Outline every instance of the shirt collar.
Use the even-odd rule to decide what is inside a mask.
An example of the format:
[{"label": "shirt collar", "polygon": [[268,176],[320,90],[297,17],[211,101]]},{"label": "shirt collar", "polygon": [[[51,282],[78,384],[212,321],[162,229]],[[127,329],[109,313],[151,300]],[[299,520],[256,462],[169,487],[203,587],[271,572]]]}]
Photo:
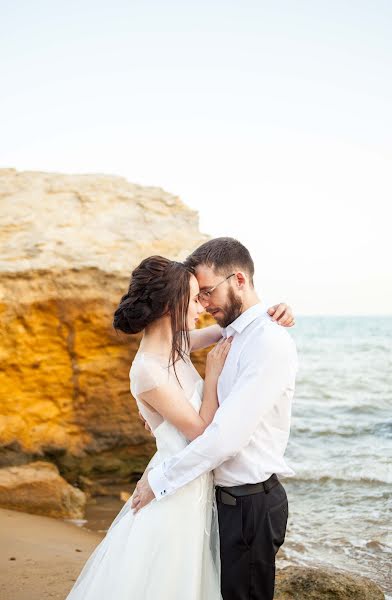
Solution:
[{"label": "shirt collar", "polygon": [[267,317],[267,314],[264,305],[260,302],[250,307],[250,308],[245,311],[230,324],[225,328],[224,327],[222,332],[225,337],[229,337],[231,335],[235,332],[240,333],[252,322],[259,316],[263,315]]}]

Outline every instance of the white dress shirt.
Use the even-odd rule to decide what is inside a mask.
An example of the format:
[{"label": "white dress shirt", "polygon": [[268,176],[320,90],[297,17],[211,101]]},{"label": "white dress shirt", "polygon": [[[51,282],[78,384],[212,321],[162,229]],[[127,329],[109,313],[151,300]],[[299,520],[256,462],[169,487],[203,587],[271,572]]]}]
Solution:
[{"label": "white dress shirt", "polygon": [[230,350],[218,381],[218,397],[219,407],[211,424],[183,450],[149,471],[148,481],[157,500],[169,495],[204,473],[213,470],[215,485],[230,486],[266,481],[273,472],[280,476],[291,476],[295,473],[285,462],[284,457],[289,435],[292,403],[297,369],[297,354],[295,344],[286,329],[276,324],[265,311],[261,303],[257,303],[244,312],[222,332],[224,337],[234,336]]}]

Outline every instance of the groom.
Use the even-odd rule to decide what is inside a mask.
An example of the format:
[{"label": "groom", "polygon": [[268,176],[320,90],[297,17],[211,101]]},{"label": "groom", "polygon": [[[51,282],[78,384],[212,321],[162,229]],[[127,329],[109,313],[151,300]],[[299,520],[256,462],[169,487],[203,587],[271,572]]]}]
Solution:
[{"label": "groom", "polygon": [[137,484],[137,511],[155,498],[159,501],[204,473],[213,470],[218,510],[221,556],[221,592],[224,600],[272,600],[274,595],[275,571],[275,556],[285,537],[288,512],[287,495],[278,477],[294,475],[283,458],[289,436],[291,409],[297,366],[297,357],[295,345],[287,331],[275,323],[263,309],[253,285],[254,265],[248,250],[235,239],[224,237],[210,240],[200,246],[185,261],[197,277],[200,289],[200,298],[206,309],[223,329],[221,334],[225,337],[233,336],[230,350],[218,382],[218,400],[220,405],[212,422],[203,433],[180,452],[149,471]]}]

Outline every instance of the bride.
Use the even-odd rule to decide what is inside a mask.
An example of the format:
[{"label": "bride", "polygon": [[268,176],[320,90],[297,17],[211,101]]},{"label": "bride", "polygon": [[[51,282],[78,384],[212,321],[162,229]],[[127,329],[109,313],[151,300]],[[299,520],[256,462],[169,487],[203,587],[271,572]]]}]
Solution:
[{"label": "bride", "polygon": [[[158,256],[152,256],[142,261],[132,273],[128,291],[122,298],[114,314],[113,327],[128,334],[144,333],[130,370],[131,390],[143,419],[155,437],[157,450],[147,466],[144,477],[149,469],[180,451],[192,440],[199,436],[211,422],[218,408],[217,381],[230,349],[231,338],[223,339],[218,324],[196,330],[196,322],[204,309],[200,300],[197,278],[181,263]],[[208,472],[183,487],[174,494],[149,504],[134,514],[131,508],[133,495],[124,505],[112,523],[105,536],[89,557],[66,600],[221,600],[220,583],[219,534],[214,491],[213,472]],[[190,351],[215,345],[207,356],[204,383],[190,359]],[[268,312],[276,313],[276,306]]]}]

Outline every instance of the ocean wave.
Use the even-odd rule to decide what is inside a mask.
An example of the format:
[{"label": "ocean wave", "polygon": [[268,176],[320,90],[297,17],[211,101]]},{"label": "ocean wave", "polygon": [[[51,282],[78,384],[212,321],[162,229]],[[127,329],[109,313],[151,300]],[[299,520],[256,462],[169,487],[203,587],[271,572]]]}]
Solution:
[{"label": "ocean wave", "polygon": [[377,484],[392,485],[392,474],[386,474],[385,477],[380,477],[358,476],[347,473],[339,475],[324,474],[306,473],[300,473],[292,478],[287,478],[284,482],[291,481],[295,483],[307,482],[314,482],[320,484],[332,482],[333,483],[344,484],[348,482],[353,483],[353,482],[364,485],[372,485]]},{"label": "ocean wave", "polygon": [[391,438],[392,440],[392,421],[388,422],[385,422],[376,424],[374,427],[374,431],[384,437]]},{"label": "ocean wave", "polygon": [[372,424],[360,425],[359,423],[347,424],[332,426],[321,426],[317,424],[299,425],[293,419],[292,435],[305,435],[313,437],[321,437],[336,436],[346,438],[353,437],[358,438],[359,436],[370,435],[383,438],[392,439],[392,421],[388,422],[379,422]]},{"label": "ocean wave", "polygon": [[334,400],[326,401],[315,395],[305,396],[303,393],[301,396],[297,389],[297,394],[294,400],[293,407],[294,414],[299,417],[309,416],[325,418],[330,417],[332,413],[337,418],[355,418],[359,415],[364,417],[373,416],[389,421],[392,402],[392,398],[385,395],[376,399],[371,397],[361,398],[354,394],[349,398],[334,398]]}]

